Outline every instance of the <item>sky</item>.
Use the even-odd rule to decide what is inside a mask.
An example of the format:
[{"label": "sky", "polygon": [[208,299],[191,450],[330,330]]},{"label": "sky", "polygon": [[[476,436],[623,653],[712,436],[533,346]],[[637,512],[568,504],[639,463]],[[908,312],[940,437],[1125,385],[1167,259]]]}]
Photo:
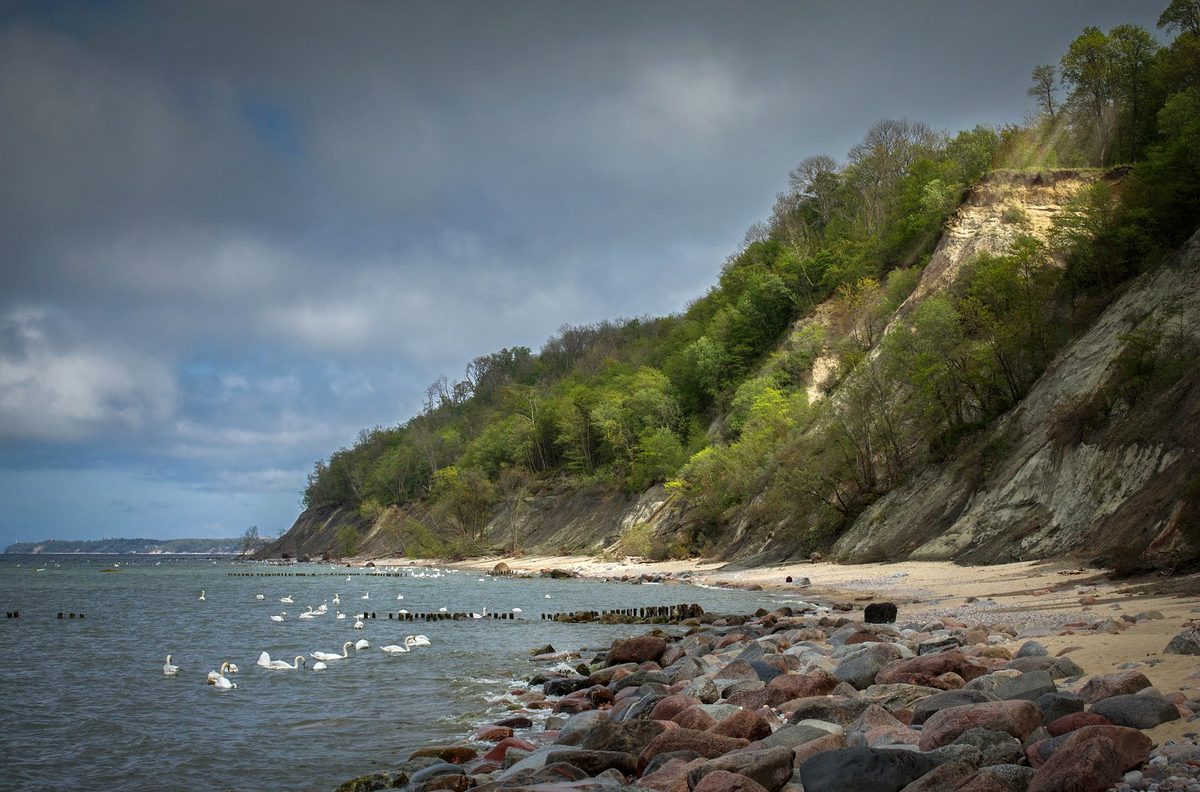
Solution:
[{"label": "sky", "polygon": [[516,344],[536,350],[563,324],[676,312],[704,293],[752,223],[766,218],[792,167],[809,154],[844,155],[875,119],[907,117],[946,131],[1021,121],[1032,108],[1025,91],[1033,65],[1055,62],[1084,25],[1141,24],[1151,30],[1166,1],[1048,0],[1004,2],[395,2],[0,2],[0,544],[55,538],[238,536],[251,524],[268,536],[292,525],[311,466],[371,426],[400,424],[420,409],[426,386],[442,373],[453,381],[473,357]]}]

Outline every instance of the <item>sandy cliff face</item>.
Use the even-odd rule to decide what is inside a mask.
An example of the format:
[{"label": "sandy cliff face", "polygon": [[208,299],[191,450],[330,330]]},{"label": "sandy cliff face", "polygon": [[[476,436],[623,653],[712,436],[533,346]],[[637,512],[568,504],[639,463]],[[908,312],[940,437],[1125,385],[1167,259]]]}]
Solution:
[{"label": "sandy cliff face", "polygon": [[1021,403],[992,427],[976,452],[928,470],[875,503],[834,546],[834,553],[851,561],[901,556],[922,559],[959,558],[991,563],[1072,553],[1123,564],[1173,565],[1200,555],[1200,528],[1190,494],[1200,475],[1200,365],[1193,362],[1184,378],[1166,391],[1144,395],[1133,407],[1117,404],[1117,412],[1079,441],[1065,443],[1055,437],[1055,426],[1070,409],[1086,403],[1117,375],[1117,359],[1141,329],[1179,327],[1186,332],[1200,326],[1200,233],[1196,234],[1174,262],[1142,277],[1105,310],[1089,331],[1062,352]]}]

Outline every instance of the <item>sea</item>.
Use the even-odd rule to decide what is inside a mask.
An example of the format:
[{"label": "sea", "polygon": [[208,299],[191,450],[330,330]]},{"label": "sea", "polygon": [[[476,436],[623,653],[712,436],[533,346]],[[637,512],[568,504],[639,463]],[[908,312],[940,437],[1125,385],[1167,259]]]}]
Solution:
[{"label": "sea", "polygon": [[[506,693],[521,689],[536,669],[529,650],[549,643],[557,650],[593,650],[646,628],[626,625],[567,624],[544,621],[541,614],[696,603],[711,611],[743,614],[800,600],[783,592],[752,592],[677,584],[635,585],[576,579],[498,577],[444,568],[401,567],[390,571],[311,564],[280,566],[218,558],[167,556],[0,555],[0,712],[0,790],[329,790],[357,775],[388,770],[421,746],[462,740],[476,727],[506,716]],[[312,670],[311,651],[341,653],[344,642],[364,639],[371,645],[319,671]],[[387,614],[438,612],[442,608],[486,617],[459,621],[408,622]],[[207,674],[227,661],[237,664],[236,689],[222,691],[206,683]],[[301,654],[309,663],[295,670],[271,671],[255,665],[263,651],[289,662]],[[399,655],[384,654],[380,648],[421,633],[430,643]],[[325,604],[326,614],[302,620],[300,614]],[[163,675],[168,653],[179,674]],[[375,613],[354,630],[356,614]],[[491,619],[490,613],[511,614],[512,619]]]}]

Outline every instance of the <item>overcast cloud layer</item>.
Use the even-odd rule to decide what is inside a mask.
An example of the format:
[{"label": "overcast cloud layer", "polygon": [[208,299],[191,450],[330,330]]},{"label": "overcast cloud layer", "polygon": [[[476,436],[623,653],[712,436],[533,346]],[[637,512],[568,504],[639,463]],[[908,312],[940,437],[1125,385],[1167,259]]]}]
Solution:
[{"label": "overcast cloud layer", "polygon": [[539,345],[561,324],[678,311],[707,288],[750,224],[765,217],[790,168],[810,153],[842,156],[874,119],[907,116],[949,131],[1023,119],[1030,68],[1058,57],[1083,25],[1133,21],[1150,28],[1166,1],[948,2],[760,3],[0,3],[0,532],[0,543],[58,537],[237,535],[252,523],[270,534],[293,521],[308,468],[369,425],[401,423],[418,408],[425,386],[439,374],[459,375],[468,359],[506,345]]}]

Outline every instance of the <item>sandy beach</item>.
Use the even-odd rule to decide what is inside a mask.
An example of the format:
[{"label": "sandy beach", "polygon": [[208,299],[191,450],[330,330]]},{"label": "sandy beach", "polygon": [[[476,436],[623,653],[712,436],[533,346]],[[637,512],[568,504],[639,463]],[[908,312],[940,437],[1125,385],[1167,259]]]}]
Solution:
[{"label": "sandy beach", "polygon": [[[1113,581],[1105,570],[1066,560],[1033,561],[989,566],[966,566],[948,562],[907,562],[852,565],[818,562],[728,570],[725,563],[698,561],[642,562],[636,559],[610,560],[584,556],[495,556],[456,562],[447,566],[475,571],[490,571],[501,561],[518,573],[558,568],[594,579],[649,576],[693,584],[795,590],[798,597],[819,601],[851,603],[857,610],[872,602],[895,602],[899,607],[899,622],[961,621],[969,623],[1012,624],[1019,632],[1012,649],[1028,638],[1035,638],[1053,654],[1067,654],[1088,672],[1079,685],[1092,676],[1133,668],[1143,672],[1164,695],[1181,690],[1188,698],[1200,697],[1200,664],[1196,657],[1162,653],[1171,638],[1200,619],[1200,575],[1146,576]],[[1199,731],[1196,725],[1180,719],[1146,731],[1157,743]],[[431,560],[374,559],[375,565],[448,564]],[[1131,623],[1120,617],[1160,613],[1162,618],[1141,619]],[[1098,621],[1107,625],[1107,630],[1091,628]],[[797,586],[806,577],[810,585]]]}]

